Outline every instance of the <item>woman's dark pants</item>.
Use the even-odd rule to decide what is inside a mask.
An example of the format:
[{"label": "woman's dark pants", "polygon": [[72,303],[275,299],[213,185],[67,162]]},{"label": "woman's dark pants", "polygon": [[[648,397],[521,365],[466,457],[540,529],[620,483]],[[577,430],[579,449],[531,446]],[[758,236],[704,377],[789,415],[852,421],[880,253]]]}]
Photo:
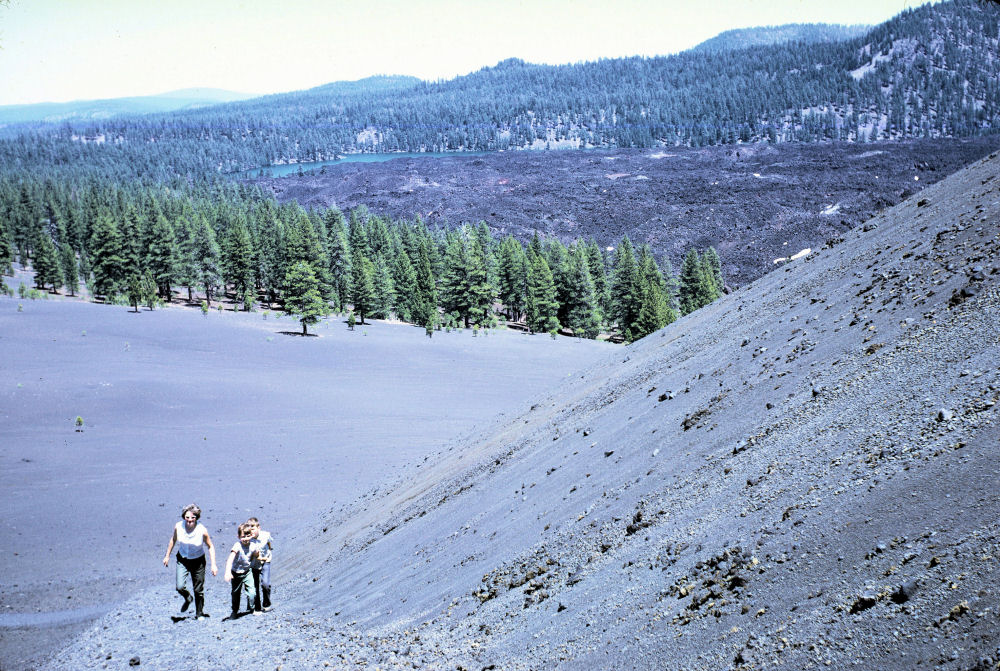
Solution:
[{"label": "woman's dark pants", "polygon": [[185,559],[178,553],[176,557],[176,589],[179,594],[186,599],[190,599],[190,594],[187,589],[187,580],[190,575],[193,588],[196,616],[202,615],[204,607],[204,587],[206,563],[205,555],[194,559]]}]

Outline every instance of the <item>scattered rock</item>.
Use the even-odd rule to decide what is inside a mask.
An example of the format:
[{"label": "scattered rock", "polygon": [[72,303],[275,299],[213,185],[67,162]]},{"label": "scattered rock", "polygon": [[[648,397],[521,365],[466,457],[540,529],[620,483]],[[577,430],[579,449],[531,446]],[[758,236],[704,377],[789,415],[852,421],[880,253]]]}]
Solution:
[{"label": "scattered rock", "polygon": [[893,602],[899,604],[907,602],[916,592],[919,586],[917,578],[913,578],[903,582],[896,587],[890,597]]},{"label": "scattered rock", "polygon": [[866,592],[859,595],[850,608],[850,613],[855,614],[873,607],[878,602],[878,595],[873,592]]}]

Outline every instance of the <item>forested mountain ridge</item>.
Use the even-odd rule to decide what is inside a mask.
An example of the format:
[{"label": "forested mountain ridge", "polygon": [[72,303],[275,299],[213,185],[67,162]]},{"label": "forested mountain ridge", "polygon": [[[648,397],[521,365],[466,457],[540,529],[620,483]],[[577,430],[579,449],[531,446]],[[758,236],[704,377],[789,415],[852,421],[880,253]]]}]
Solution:
[{"label": "forested mountain ridge", "polygon": [[714,52],[794,42],[812,43],[821,42],[833,42],[855,38],[863,35],[869,31],[872,26],[866,25],[800,24],[795,23],[782,25],[728,30],[693,47],[690,52]]},{"label": "forested mountain ridge", "polygon": [[717,53],[687,52],[668,57],[612,59],[564,66],[531,65],[515,58],[450,81],[413,83],[408,78],[388,78],[353,91],[325,87],[186,112],[66,124],[1,144],[0,155],[3,165],[102,165],[108,171],[126,162],[132,179],[138,173],[160,179],[181,175],[196,176],[285,162],[322,160],[346,152],[475,150],[486,151],[521,148],[693,146],[760,141],[866,141],[921,137],[959,137],[996,132],[1000,119],[1000,50],[997,27],[1000,7],[977,0],[953,0],[910,10],[850,41],[804,45],[798,42]]}]

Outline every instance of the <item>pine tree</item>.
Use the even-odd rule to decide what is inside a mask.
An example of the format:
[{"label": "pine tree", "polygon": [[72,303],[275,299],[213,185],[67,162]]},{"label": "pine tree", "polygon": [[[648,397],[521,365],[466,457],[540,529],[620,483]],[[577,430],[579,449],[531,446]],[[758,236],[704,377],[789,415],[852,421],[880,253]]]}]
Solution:
[{"label": "pine tree", "polygon": [[60,246],[59,253],[59,261],[65,284],[69,292],[69,296],[74,296],[79,283],[79,277],[76,254],[67,240]]},{"label": "pine tree", "polygon": [[710,269],[702,261],[696,250],[692,248],[685,257],[681,267],[679,293],[681,313],[685,315],[711,302],[717,297]]},{"label": "pine tree", "polygon": [[256,214],[258,233],[256,277],[257,283],[264,293],[269,305],[277,299],[287,273],[288,261],[285,254],[286,244],[284,224],[278,217],[270,201],[266,201]]},{"label": "pine tree", "polygon": [[600,332],[597,303],[587,261],[582,242],[573,246],[568,255],[566,276],[568,303],[565,310],[566,318],[562,323],[573,331],[574,335],[594,340]]},{"label": "pine tree", "polygon": [[709,276],[712,285],[711,300],[714,300],[722,295],[724,287],[724,282],[721,270],[721,260],[714,248],[710,246],[702,255],[702,262],[705,266],[705,272]]},{"label": "pine tree", "polygon": [[369,215],[366,207],[362,206],[351,211],[348,238],[351,261],[359,257],[371,258],[371,250],[369,246],[366,224]]},{"label": "pine tree", "polygon": [[47,285],[52,285],[52,291],[56,292],[63,282],[59,261],[53,241],[47,232],[39,230],[36,234],[33,250],[34,254],[33,263],[35,271],[35,285],[44,290]]},{"label": "pine tree", "polygon": [[569,252],[559,240],[552,238],[546,240],[543,245],[547,262],[553,276],[553,280],[556,290],[556,300],[559,306],[557,317],[561,325],[568,326],[569,319],[568,314],[575,299],[571,295],[573,289],[571,285],[570,274]]},{"label": "pine tree", "polygon": [[303,261],[298,261],[290,267],[285,279],[284,294],[284,310],[287,314],[296,316],[302,325],[302,335],[307,335],[307,324],[314,324],[321,318],[330,314],[330,307],[320,294],[320,282],[310,264]]},{"label": "pine tree", "polygon": [[11,243],[10,227],[6,218],[0,212],[0,275],[11,273],[13,257],[13,249]]},{"label": "pine tree", "polygon": [[22,182],[17,204],[12,211],[11,241],[23,266],[29,256],[30,248],[39,222],[42,216],[41,209],[36,199],[30,190],[27,183]]},{"label": "pine tree", "polygon": [[518,322],[525,309],[528,271],[527,260],[523,247],[512,236],[508,236],[501,241],[498,268],[499,300],[505,307],[508,320]]},{"label": "pine tree", "polygon": [[299,261],[305,261],[312,267],[319,283],[321,295],[328,299],[333,297],[333,287],[329,275],[329,262],[318,233],[311,219],[301,208],[297,208],[291,224],[285,228],[285,262],[291,265]]},{"label": "pine tree", "polygon": [[176,276],[177,247],[174,232],[165,215],[158,213],[152,223],[146,250],[146,266],[152,275],[158,289],[158,293],[168,303],[171,299],[171,287]]},{"label": "pine tree", "polygon": [[129,275],[126,284],[126,294],[129,304],[133,305],[135,313],[139,313],[139,304],[144,301],[143,283],[142,278],[136,273]]},{"label": "pine tree", "polygon": [[151,271],[148,270],[143,273],[141,281],[141,293],[143,301],[149,310],[153,310],[155,305],[158,293],[158,288]]},{"label": "pine tree", "polygon": [[193,287],[199,283],[199,271],[197,255],[196,225],[193,220],[195,215],[188,203],[182,215],[177,221],[176,231],[177,237],[176,281],[188,289],[188,303],[193,302]]},{"label": "pine tree", "polygon": [[441,305],[446,313],[456,313],[464,322],[465,328],[469,327],[470,314],[472,303],[471,278],[469,276],[469,250],[464,239],[464,229],[458,229],[448,233],[444,257],[444,273],[441,279]]},{"label": "pine tree", "polygon": [[[488,324],[492,319],[492,307],[496,297],[495,283],[491,281],[489,268],[491,264],[489,248],[478,235],[468,239],[469,247],[467,274],[470,292],[469,311],[470,318],[473,323],[482,326]],[[486,230],[485,224],[482,230]]]},{"label": "pine tree", "polygon": [[242,296],[253,287],[254,276],[253,267],[253,251],[252,244],[248,230],[242,219],[238,217],[231,225],[228,232],[223,252],[223,261],[226,283],[232,285],[236,296]]},{"label": "pine tree", "polygon": [[618,325],[619,330],[627,341],[633,339],[632,331],[641,308],[641,290],[640,275],[636,260],[633,246],[627,235],[623,237],[615,254],[614,272],[611,292],[612,308],[612,315]]},{"label": "pine tree", "polygon": [[360,322],[363,326],[365,315],[371,313],[375,293],[374,284],[375,271],[372,262],[363,256],[354,256],[352,261],[351,300],[353,311],[357,313]]},{"label": "pine tree", "polygon": [[395,291],[395,300],[393,306],[393,310],[400,319],[417,323],[413,318],[418,300],[418,290],[416,273],[405,249],[400,249],[395,255],[392,271],[392,278]]},{"label": "pine tree", "polygon": [[124,269],[124,261],[122,255],[123,244],[117,226],[108,214],[102,214],[97,219],[92,232],[89,245],[90,249],[89,261],[93,275],[94,296],[101,296],[107,299],[113,296],[125,280]]},{"label": "pine tree", "polygon": [[122,242],[122,248],[121,253],[124,277],[143,274],[145,267],[143,249],[144,240],[149,238],[146,221],[142,220],[138,211],[133,205],[129,204],[121,221],[120,231]]},{"label": "pine tree", "polygon": [[334,294],[334,303],[337,310],[342,312],[350,294],[351,263],[346,230],[343,214],[339,210],[329,209],[324,219],[329,249],[329,268]]},{"label": "pine tree", "polygon": [[666,283],[648,247],[644,245],[640,252],[641,300],[640,311],[632,330],[632,337],[637,340],[659,329],[676,320],[677,316],[670,304]]},{"label": "pine tree", "polygon": [[526,315],[527,325],[532,332],[550,332],[558,328],[556,292],[551,271],[543,255],[533,252],[529,257],[528,285]]},{"label": "pine tree", "polygon": [[207,305],[211,304],[213,291],[221,285],[222,281],[220,266],[220,252],[214,231],[205,218],[198,214],[195,225],[194,250],[193,250],[198,281],[205,289]]},{"label": "pine tree", "polygon": [[586,247],[585,251],[589,271],[594,287],[594,292],[599,311],[598,316],[599,321],[603,323],[607,320],[610,313],[610,298],[609,285],[604,256],[597,244],[592,240]]},{"label": "pine tree", "polygon": [[421,238],[418,244],[417,257],[414,269],[416,278],[416,290],[412,317],[415,323],[426,323],[432,319],[436,319],[438,312],[438,298],[435,279],[433,273],[428,250],[431,244],[428,238]]},{"label": "pine tree", "polygon": [[392,307],[395,302],[395,291],[391,273],[381,254],[377,254],[373,263],[373,283],[372,306],[369,313],[373,318],[382,319],[389,318]]}]

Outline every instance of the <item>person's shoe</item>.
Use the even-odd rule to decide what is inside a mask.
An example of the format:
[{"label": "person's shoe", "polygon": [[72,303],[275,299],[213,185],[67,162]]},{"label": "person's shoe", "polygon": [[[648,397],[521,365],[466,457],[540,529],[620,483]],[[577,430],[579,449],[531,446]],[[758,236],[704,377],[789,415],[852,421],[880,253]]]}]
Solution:
[{"label": "person's shoe", "polygon": [[184,596],[184,601],[180,609],[180,612],[186,612],[189,608],[193,601],[193,596],[189,595]]},{"label": "person's shoe", "polygon": [[257,616],[258,615],[262,615],[263,613],[263,611],[259,610],[254,610],[253,613],[253,615]]},{"label": "person's shoe", "polygon": [[268,605],[262,607],[262,612],[268,612],[272,610],[272,606]]},{"label": "person's shoe", "polygon": [[196,620],[201,620],[205,619],[209,617],[209,614],[205,613],[200,613],[196,615]]}]

